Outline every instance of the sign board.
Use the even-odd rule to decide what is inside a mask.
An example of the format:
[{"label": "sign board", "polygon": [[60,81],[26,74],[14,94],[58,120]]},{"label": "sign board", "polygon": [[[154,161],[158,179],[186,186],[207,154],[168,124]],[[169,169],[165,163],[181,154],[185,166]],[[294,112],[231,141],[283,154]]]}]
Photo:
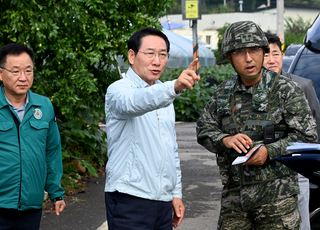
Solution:
[{"label": "sign board", "polygon": [[183,20],[194,20],[201,19],[200,1],[198,0],[182,0],[182,12]]}]

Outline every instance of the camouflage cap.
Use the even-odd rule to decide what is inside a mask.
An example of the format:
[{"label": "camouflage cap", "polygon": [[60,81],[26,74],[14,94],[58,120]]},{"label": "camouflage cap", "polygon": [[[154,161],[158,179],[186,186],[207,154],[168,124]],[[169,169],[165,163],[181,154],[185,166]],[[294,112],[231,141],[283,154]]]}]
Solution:
[{"label": "camouflage cap", "polygon": [[270,50],[268,41],[260,27],[255,23],[251,21],[239,21],[241,22],[236,22],[230,25],[225,31],[221,48],[223,56],[223,58],[226,58],[229,52],[234,50],[249,47],[254,47],[258,46],[264,48],[266,53],[269,53]]}]

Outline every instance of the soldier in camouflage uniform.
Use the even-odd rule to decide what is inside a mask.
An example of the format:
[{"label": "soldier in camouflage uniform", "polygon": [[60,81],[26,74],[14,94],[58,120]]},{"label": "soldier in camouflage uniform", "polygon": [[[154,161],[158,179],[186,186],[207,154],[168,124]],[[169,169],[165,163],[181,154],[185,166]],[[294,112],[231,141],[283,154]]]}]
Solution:
[{"label": "soldier in camouflage uniform", "polygon": [[[217,161],[224,187],[222,193],[220,216],[217,229],[243,230],[262,229],[299,229],[300,221],[300,215],[297,204],[297,196],[299,192],[297,173],[274,160],[275,157],[286,154],[286,148],[290,142],[312,142],[317,141],[316,124],[301,88],[294,82],[274,72],[267,70],[262,66],[264,54],[269,52],[269,44],[260,27],[252,22],[247,21],[232,23],[225,32],[222,47],[223,54],[233,66],[238,75],[224,82],[215,90],[214,94],[197,123],[197,132],[198,142],[210,151],[217,154]],[[263,144],[254,155],[244,164],[232,165],[236,157],[250,154],[258,144]]]}]

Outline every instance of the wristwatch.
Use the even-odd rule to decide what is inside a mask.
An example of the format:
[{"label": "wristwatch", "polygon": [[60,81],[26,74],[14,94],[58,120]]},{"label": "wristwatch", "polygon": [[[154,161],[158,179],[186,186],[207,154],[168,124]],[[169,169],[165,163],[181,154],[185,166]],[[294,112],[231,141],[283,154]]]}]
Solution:
[{"label": "wristwatch", "polygon": [[62,200],[63,200],[61,196],[59,197],[57,197],[51,200],[54,204],[56,202]]}]

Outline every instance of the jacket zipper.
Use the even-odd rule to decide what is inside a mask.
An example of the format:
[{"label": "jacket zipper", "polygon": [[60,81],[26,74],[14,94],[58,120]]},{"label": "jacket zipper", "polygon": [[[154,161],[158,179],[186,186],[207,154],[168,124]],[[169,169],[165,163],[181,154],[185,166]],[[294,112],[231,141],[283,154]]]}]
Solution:
[{"label": "jacket zipper", "polygon": [[160,175],[159,179],[160,177],[160,186],[159,193],[157,198],[159,198],[161,196],[162,188],[162,175],[165,163],[166,157],[166,153],[165,146],[161,138],[160,131],[160,123],[159,118],[158,111],[156,111],[157,120],[158,124],[158,131],[160,140],[163,146],[164,152],[164,157],[162,166]]},{"label": "jacket zipper", "polygon": [[15,115],[15,114],[11,109],[10,107],[10,109],[11,113],[16,126],[18,139],[19,148],[20,160],[20,180],[19,191],[18,208],[19,210],[20,206],[21,195],[22,179],[22,168],[21,155],[21,151],[20,134],[19,129],[20,123],[18,119]]},{"label": "jacket zipper", "polygon": [[20,161],[20,186],[19,193],[18,208],[22,207],[20,205],[21,196],[22,182],[22,161],[21,157],[22,158],[21,154],[21,150],[20,135],[18,131],[18,139],[19,145]]}]

